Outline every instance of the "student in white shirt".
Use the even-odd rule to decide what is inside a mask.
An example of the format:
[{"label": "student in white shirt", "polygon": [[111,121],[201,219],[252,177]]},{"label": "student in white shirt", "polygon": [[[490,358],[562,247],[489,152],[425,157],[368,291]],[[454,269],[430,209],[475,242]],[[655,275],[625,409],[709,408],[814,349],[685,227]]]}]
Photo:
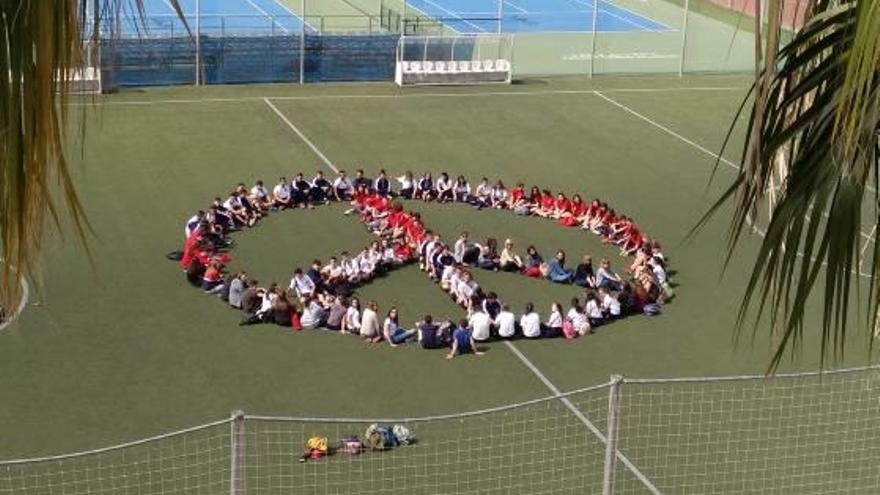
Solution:
[{"label": "student in white shirt", "polygon": [[266,211],[273,205],[269,199],[269,195],[268,191],[264,185],[262,180],[257,180],[255,184],[250,191],[250,197],[254,205],[261,210]]},{"label": "student in white shirt", "polygon": [[454,199],[454,185],[446,172],[442,172],[436,182],[437,202],[452,202]]},{"label": "student in white shirt", "polygon": [[198,229],[201,223],[205,218],[205,212],[202,210],[198,210],[197,214],[188,219],[185,225],[185,238],[188,239],[196,229]]},{"label": "student in white shirt", "polygon": [[480,183],[477,187],[474,193],[474,205],[480,208],[491,206],[492,187],[489,183],[488,178],[483,177]]},{"label": "student in white shirt", "polygon": [[412,172],[406,171],[403,176],[397,177],[397,180],[400,185],[399,195],[405,199],[412,199],[414,195],[415,189],[415,182],[413,178]]},{"label": "student in white shirt", "polygon": [[493,208],[500,209],[506,208],[507,204],[508,192],[504,186],[502,181],[499,180],[493,187],[491,191],[490,203]]},{"label": "student in white shirt", "polygon": [[291,207],[293,204],[291,194],[291,189],[285,177],[281,177],[276,185],[273,189],[273,194],[272,192],[273,199],[272,203],[274,207],[282,210]]},{"label": "student in white shirt", "polygon": [[301,268],[297,268],[294,272],[294,275],[290,281],[289,290],[294,291],[299,299],[304,300],[315,295],[316,286],[311,278],[304,274]]},{"label": "student in white shirt", "polygon": [[524,337],[529,338],[537,338],[541,337],[541,324],[540,317],[536,311],[535,313],[533,304],[529,301],[526,305],[524,314],[520,317],[520,326]]},{"label": "student in white shirt", "polygon": [[586,297],[585,311],[592,329],[594,329],[601,325],[604,321],[602,309],[595,293],[589,290]]},{"label": "student in white shirt", "polygon": [[587,334],[591,331],[589,322],[586,314],[577,297],[571,300],[571,307],[567,314],[567,319],[571,322],[574,329],[578,334],[582,336]]},{"label": "student in white shirt", "polygon": [[354,285],[360,281],[360,266],[356,259],[351,258],[347,252],[343,252],[341,255],[340,264],[342,268],[345,279]]},{"label": "student in white shirt", "polygon": [[357,298],[352,298],[349,306],[344,317],[343,316],[341,331],[344,335],[346,333],[355,334],[361,334],[361,328],[362,324],[361,319],[361,313],[359,301]]},{"label": "student in white shirt", "polygon": [[553,302],[551,306],[551,311],[544,328],[544,336],[552,338],[563,336],[563,323],[562,308],[561,304],[557,302]]},{"label": "student in white shirt", "polygon": [[477,341],[484,342],[489,340],[491,336],[491,330],[492,320],[490,316],[478,308],[474,308],[473,312],[469,315],[468,325],[471,329],[473,339]]},{"label": "student in white shirt", "polygon": [[397,347],[416,334],[416,330],[405,330],[399,326],[399,317],[397,309],[392,307],[385,320],[383,326],[383,336],[390,346]]},{"label": "student in white shirt", "polygon": [[454,194],[454,200],[457,202],[467,203],[471,202],[471,188],[464,176],[459,175],[456,180],[454,186],[453,190]]},{"label": "student in white shirt", "polygon": [[360,320],[360,334],[368,343],[378,343],[382,338],[382,332],[379,323],[378,308],[378,304],[375,300],[371,300],[367,305]]},{"label": "student in white shirt", "polygon": [[515,334],[515,328],[516,322],[514,313],[510,311],[509,305],[504,304],[501,311],[495,319],[494,323],[497,329],[498,337],[508,339],[513,338]]},{"label": "student in white shirt", "polygon": [[338,176],[334,181],[332,185],[332,190],[334,198],[338,201],[348,201],[352,195],[353,189],[352,182],[348,179],[344,170],[340,170]]},{"label": "student in white shirt", "polygon": [[606,319],[616,319],[620,317],[621,313],[621,307],[619,302],[606,288],[601,288],[599,291],[599,295],[601,299],[602,312]]}]

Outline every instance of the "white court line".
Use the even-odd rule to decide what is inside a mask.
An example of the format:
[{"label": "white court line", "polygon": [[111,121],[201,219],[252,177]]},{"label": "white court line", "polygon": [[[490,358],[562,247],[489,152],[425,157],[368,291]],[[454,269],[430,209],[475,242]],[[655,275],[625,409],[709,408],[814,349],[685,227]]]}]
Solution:
[{"label": "white court line", "polygon": [[[597,90],[537,90],[533,91],[503,91],[464,93],[434,93],[360,94],[316,95],[292,96],[263,96],[189,99],[169,99],[114,101],[80,103],[72,102],[69,106],[139,106],[210,103],[228,103],[258,101],[268,98],[275,100],[300,100],[304,101],[334,99],[391,99],[469,97],[500,96],[536,96],[582,94],[592,94]],[[643,93],[660,92],[703,91],[707,92],[718,91],[748,91],[747,87],[720,87],[686,87],[664,88],[627,88],[603,89],[604,93],[629,92]]]},{"label": "white court line", "polygon": [[[446,12],[456,18],[474,27],[482,32],[487,32],[483,28],[459,16],[455,13],[430,0],[422,0]],[[430,14],[426,13],[424,14],[429,17],[434,17]],[[419,8],[412,7],[422,12]],[[446,25],[445,21],[443,24]]]},{"label": "white court line", "polygon": [[650,32],[657,32],[678,31],[678,30],[649,18],[639,13],[610,2],[604,2],[612,7],[629,13],[637,19],[655,24],[663,27],[665,29],[659,30],[646,25],[639,24],[610,11],[603,9],[600,5],[601,0],[594,0],[594,3],[587,2],[580,0],[570,0],[576,3],[592,8],[618,18],[630,24],[640,28],[642,30],[646,30]]},{"label": "white court line", "polygon": [[274,3],[289,13],[294,17],[301,20],[300,21],[303,25],[311,28],[316,34],[321,32],[313,25],[307,22],[305,18],[298,15],[291,9],[286,5],[279,0],[272,0]]},{"label": "white court line", "polygon": [[602,8],[599,4],[599,0],[595,0],[591,3],[585,2],[581,0],[571,0],[576,3],[590,7],[598,10],[598,12],[607,14],[613,17],[615,17],[642,30],[648,30],[646,31],[656,32],[656,30],[648,26],[639,23],[627,18],[625,18],[615,13],[606,10]]},{"label": "white court line", "polygon": [[290,33],[282,24],[277,21],[277,19],[251,0],[244,0],[249,4],[256,10],[271,20],[273,24],[277,25],[284,33]]},{"label": "white court line", "polygon": [[[628,113],[678,139],[729,166],[739,171],[741,167],[733,162],[715,153],[696,142],[689,139],[661,124],[614,100],[598,91],[594,91],[593,93],[603,99]],[[766,237],[766,232],[755,225],[751,221],[747,219],[748,223],[752,230],[762,237]],[[864,273],[861,269],[853,270],[853,274],[867,278],[872,278],[871,274]],[[820,261],[815,257],[811,257],[811,261]],[[802,252],[798,252],[797,255],[802,257],[804,256]],[[823,261],[822,265],[828,264]],[[860,233],[864,234],[864,232],[860,230]]]},{"label": "white court line", "polygon": [[529,11],[513,3],[512,1],[508,0],[503,0],[504,4],[510,5],[510,6],[519,11],[526,14],[530,13]]},{"label": "white court line", "polygon": [[297,134],[306,145],[331,169],[336,173],[339,173],[339,170],[319,148],[294,125],[268,98],[263,98],[263,100],[286,125]]},{"label": "white court line", "polygon": [[[14,322],[24,310],[29,300],[29,285],[23,274],[20,278],[21,292],[21,297],[17,308],[14,313],[7,315],[7,321],[0,323],[0,331],[2,331]],[[12,266],[10,269],[14,269]]]},{"label": "white court line", "polygon": [[[506,345],[517,358],[555,395],[561,395],[560,390],[511,342],[505,341]],[[607,444],[607,438],[586,416],[583,412],[574,405],[568,397],[560,397],[560,401],[604,444]],[[658,488],[641,472],[635,464],[631,461],[619,450],[616,450],[616,458],[627,467],[635,477],[639,479],[646,488],[654,495],[662,495]]]}]

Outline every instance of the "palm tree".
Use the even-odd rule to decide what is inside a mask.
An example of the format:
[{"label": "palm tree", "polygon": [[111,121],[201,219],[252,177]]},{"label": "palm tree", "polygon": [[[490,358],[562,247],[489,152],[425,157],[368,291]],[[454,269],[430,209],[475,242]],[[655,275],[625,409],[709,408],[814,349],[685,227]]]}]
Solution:
[{"label": "palm tree", "polygon": [[[0,287],[0,307],[13,307],[20,296],[20,280],[23,273],[32,271],[39,256],[47,215],[59,230],[63,219],[69,219],[77,236],[87,248],[89,224],[69,172],[64,147],[68,118],[69,91],[75,72],[83,66],[85,45],[96,46],[83,41],[96,41],[99,31],[113,37],[119,16],[126,12],[143,17],[142,0],[5,0],[0,4],[0,74],[8,75],[0,78],[0,208]],[[183,17],[177,0],[171,0],[179,14]]]},{"label": "palm tree", "polygon": [[[804,26],[780,47],[782,0],[769,0],[765,29],[760,13],[756,16],[756,75],[753,88],[738,112],[751,108],[740,173],[700,223],[730,201],[734,207],[728,244],[728,259],[763,206],[769,205],[769,222],[738,313],[737,329],[741,329],[748,313],[754,313],[756,331],[762,315],[768,316],[777,343],[768,371],[774,371],[787,351],[796,352],[804,337],[806,302],[815,291],[823,296],[823,317],[819,326],[822,363],[830,352],[834,359],[841,358],[848,327],[847,312],[856,303],[868,329],[877,329],[880,282],[880,244],[875,243],[878,223],[878,151],[880,131],[880,2],[873,0],[810,0],[806,6]],[[862,210],[867,201],[871,206],[867,219]]]}]

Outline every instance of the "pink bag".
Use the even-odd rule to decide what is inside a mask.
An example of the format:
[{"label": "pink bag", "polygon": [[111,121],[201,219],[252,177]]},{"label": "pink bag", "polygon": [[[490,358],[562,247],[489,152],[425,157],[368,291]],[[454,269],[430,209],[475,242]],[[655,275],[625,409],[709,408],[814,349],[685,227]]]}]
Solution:
[{"label": "pink bag", "polygon": [[565,319],[563,323],[562,330],[564,335],[566,339],[570,339],[577,338],[578,334],[571,320]]}]

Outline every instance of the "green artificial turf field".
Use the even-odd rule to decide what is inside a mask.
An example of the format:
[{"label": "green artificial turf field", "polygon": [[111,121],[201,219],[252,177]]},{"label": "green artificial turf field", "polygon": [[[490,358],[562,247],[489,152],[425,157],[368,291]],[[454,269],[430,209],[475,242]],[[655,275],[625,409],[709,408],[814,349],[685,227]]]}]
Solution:
[{"label": "green artificial turf field", "polygon": [[[256,414],[331,417],[409,417],[469,411],[547,396],[551,392],[528,363],[562,391],[606,382],[611,374],[639,377],[707,376],[762,373],[769,361],[771,341],[765,328],[735,345],[732,324],[759,239],[747,239],[722,278],[727,220],[724,212],[691,242],[681,242],[735,171],[722,162],[712,185],[708,182],[725,133],[749,83],[743,77],[624,78],[527,80],[509,87],[399,89],[389,84],[290,85],[152,89],[99,97],[95,106],[83,106],[88,131],[81,153],[73,131],[70,154],[78,187],[96,235],[91,242],[93,265],[71,236],[50,235],[31,304],[0,336],[0,458],[15,458],[95,448],[226,417],[233,408]],[[273,109],[273,105],[336,167],[397,174],[407,170],[503,179],[508,186],[518,181],[600,198],[636,219],[644,230],[661,241],[673,267],[677,296],[659,318],[632,317],[572,343],[557,339],[514,343],[522,358],[501,342],[489,344],[486,356],[446,360],[443,352],[422,351],[416,345],[367,347],[357,339],[320,331],[289,332],[274,326],[239,327],[236,311],[188,286],[178,268],[163,257],[182,243],[184,220],[235,184],[330,169]],[[272,215],[257,228],[237,234],[231,268],[246,270],[262,282],[287,283],[294,267],[366,244],[371,237],[340,205],[308,211],[296,210]],[[408,203],[448,239],[467,228],[476,239],[512,237],[521,248],[534,243],[545,256],[562,247],[573,261],[585,253],[609,257],[619,271],[626,262],[592,235],[540,220],[458,206]],[[427,313],[452,318],[463,314],[412,265],[358,290],[361,299],[377,298],[383,311],[396,304],[407,326]],[[565,303],[579,291],[518,276],[479,271],[476,278],[520,311],[526,301],[534,301],[544,315],[554,299]],[[797,359],[784,365],[789,371],[817,368],[817,342],[808,336]],[[843,364],[868,364],[864,332],[853,331]],[[727,157],[735,161],[742,133],[736,132]]]}]

